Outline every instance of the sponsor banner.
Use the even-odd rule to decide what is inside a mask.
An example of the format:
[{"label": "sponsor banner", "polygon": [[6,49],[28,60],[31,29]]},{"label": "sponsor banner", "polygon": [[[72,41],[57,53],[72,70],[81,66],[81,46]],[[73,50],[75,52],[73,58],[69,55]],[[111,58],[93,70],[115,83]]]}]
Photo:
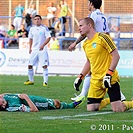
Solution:
[{"label": "sponsor banner", "polygon": [[17,74],[22,75],[27,74],[27,68],[29,57],[28,50],[9,49],[1,49],[0,52],[0,74]]},{"label": "sponsor banner", "polygon": [[19,49],[25,49],[29,48],[29,38],[19,38]]},{"label": "sponsor banner", "polygon": [[[85,62],[85,57],[84,52],[78,52],[60,51],[48,51],[49,55],[49,59],[50,63],[48,64],[50,64],[48,68],[49,70],[49,74],[67,74],[65,75],[74,74],[78,74],[81,70]],[[24,49],[23,50],[13,49],[1,49],[0,54],[0,74],[12,74],[27,75],[27,69],[28,61],[29,57],[28,50]],[[39,74],[41,73],[42,75],[42,68],[39,64],[38,68],[34,69],[35,71],[35,73]]]},{"label": "sponsor banner", "polygon": [[117,68],[118,71],[120,76],[133,76],[133,51],[119,51],[120,57],[120,58]]},{"label": "sponsor banner", "polygon": [[[86,59],[85,55],[83,51],[82,52],[80,51],[71,52],[67,51],[51,51],[47,52],[49,53],[49,58],[50,64],[48,70],[49,68],[49,73],[52,74],[64,74],[68,75],[71,74],[69,75],[74,74],[79,74],[81,72],[82,68],[85,63]],[[41,73],[42,72],[42,68],[40,66],[40,64],[36,71],[37,73]]]},{"label": "sponsor banner", "polygon": [[[86,61],[86,59],[85,55],[83,51],[76,51],[72,52],[66,51],[48,51],[50,64],[48,68],[49,72],[49,74],[71,75],[74,74],[74,75],[78,75],[81,71],[83,66]],[[0,74],[14,74],[23,75],[27,75],[27,68],[29,56],[28,51],[27,49],[20,49],[22,50],[16,49],[1,49],[0,52]],[[120,76],[133,76],[133,51],[119,51],[120,57],[121,57],[118,65],[117,68],[118,71]],[[39,64],[38,68],[34,69],[37,74],[42,74],[42,68]]]}]

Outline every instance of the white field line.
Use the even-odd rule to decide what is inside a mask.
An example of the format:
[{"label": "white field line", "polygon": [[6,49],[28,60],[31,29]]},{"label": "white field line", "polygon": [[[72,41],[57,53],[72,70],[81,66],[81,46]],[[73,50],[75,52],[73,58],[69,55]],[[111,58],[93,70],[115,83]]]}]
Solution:
[{"label": "white field line", "polygon": [[62,119],[70,119],[80,117],[91,116],[100,115],[104,115],[113,113],[115,112],[99,112],[101,113],[98,112],[96,113],[82,114],[71,116],[44,116],[40,118],[42,119],[49,120]]},{"label": "white field line", "polygon": [[[78,121],[84,120],[88,121],[89,119],[91,121],[95,119],[85,118],[77,118],[80,117],[91,116],[102,115],[111,114],[115,112],[99,112],[101,113],[96,113],[82,114],[71,116],[45,116],[41,117],[41,119],[50,120],[62,119],[67,120],[80,120]],[[128,122],[131,123],[129,122],[133,123],[133,120],[119,120],[119,122]],[[109,120],[106,119],[102,120],[102,121],[113,122],[118,122],[118,120]],[[101,120],[102,119],[97,119],[94,121],[101,121]]]},{"label": "white field line", "polygon": [[[133,120],[116,120],[102,119],[95,119],[95,120],[96,121],[100,121],[104,122],[102,121],[109,122],[113,122],[114,124],[114,122],[118,123],[118,121],[121,122],[126,122],[133,123]],[[84,118],[74,118],[76,119],[68,118],[64,119],[67,120],[73,120],[86,121],[93,121],[94,119]]]}]

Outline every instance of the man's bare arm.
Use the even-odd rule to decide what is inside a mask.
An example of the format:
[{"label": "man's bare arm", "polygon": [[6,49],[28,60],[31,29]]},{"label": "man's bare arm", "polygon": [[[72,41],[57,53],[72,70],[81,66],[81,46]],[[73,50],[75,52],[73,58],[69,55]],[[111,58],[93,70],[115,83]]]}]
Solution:
[{"label": "man's bare arm", "polygon": [[86,38],[87,37],[82,35],[75,41],[76,43],[77,44]]},{"label": "man's bare arm", "polygon": [[117,66],[120,58],[120,56],[117,49],[116,49],[110,54],[112,55],[112,59],[109,69],[113,71],[114,71],[114,68],[115,70]]},{"label": "man's bare arm", "polygon": [[69,51],[73,51],[78,43],[85,39],[87,37],[82,35],[75,41],[75,42],[71,44],[68,48]]},{"label": "man's bare arm", "polygon": [[30,112],[38,112],[39,111],[35,105],[30,99],[27,94],[20,94],[17,96],[21,99],[27,100],[26,101],[27,103],[30,108]]},{"label": "man's bare arm", "polygon": [[83,75],[84,76],[86,76],[86,74],[90,73],[90,61],[87,59],[85,64],[84,64],[83,68],[81,72]]}]

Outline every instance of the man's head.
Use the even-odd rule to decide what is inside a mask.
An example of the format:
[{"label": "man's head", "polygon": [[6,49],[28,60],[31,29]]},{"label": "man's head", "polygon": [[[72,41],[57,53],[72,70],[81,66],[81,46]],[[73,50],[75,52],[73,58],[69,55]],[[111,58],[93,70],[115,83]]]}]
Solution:
[{"label": "man's head", "polygon": [[22,30],[25,29],[25,25],[23,24],[21,24],[21,28]]},{"label": "man's head", "polygon": [[49,4],[49,7],[53,7],[54,5],[53,1],[52,3],[51,1]]},{"label": "man's head", "polygon": [[12,30],[16,28],[15,27],[12,23],[11,25],[11,28]]},{"label": "man's head", "polygon": [[21,7],[23,5],[20,3],[19,2],[18,7]]},{"label": "man's head", "polygon": [[100,9],[100,8],[102,4],[102,0],[89,0],[88,3],[89,11],[93,10],[92,9],[92,7],[96,9]]},{"label": "man's head", "polygon": [[36,7],[37,6],[33,3],[31,6],[32,9],[35,9]]},{"label": "man's head", "polygon": [[4,111],[6,109],[7,103],[1,94],[0,97],[0,111]]},{"label": "man's head", "polygon": [[91,18],[87,17],[86,18],[80,19],[79,22],[79,31],[81,35],[85,35],[86,36],[89,32],[90,34],[90,30],[94,30],[95,28],[94,22]]},{"label": "man's head", "polygon": [[62,0],[60,2],[61,5],[64,5],[66,3],[64,2],[66,1]]},{"label": "man's head", "polygon": [[40,26],[42,21],[42,19],[40,15],[35,15],[34,20],[34,24],[38,26]]}]

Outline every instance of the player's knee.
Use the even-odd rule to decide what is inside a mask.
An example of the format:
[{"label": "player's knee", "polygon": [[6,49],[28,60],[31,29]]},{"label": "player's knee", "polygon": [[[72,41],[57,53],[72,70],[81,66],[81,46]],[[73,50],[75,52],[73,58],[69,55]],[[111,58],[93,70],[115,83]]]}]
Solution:
[{"label": "player's knee", "polygon": [[87,104],[87,111],[98,111],[99,109],[99,108],[101,101],[103,98],[97,98],[99,99],[93,98],[88,98],[87,101],[88,99]]},{"label": "player's knee", "polygon": [[122,108],[117,108],[119,107],[115,108],[112,108],[113,112],[123,112]]},{"label": "player's knee", "polygon": [[87,105],[87,111],[91,112],[94,111],[98,111],[99,108],[97,107],[99,106]]},{"label": "player's knee", "polygon": [[113,112],[124,112],[124,109],[121,101],[114,101],[116,102],[112,102],[111,104]]}]

